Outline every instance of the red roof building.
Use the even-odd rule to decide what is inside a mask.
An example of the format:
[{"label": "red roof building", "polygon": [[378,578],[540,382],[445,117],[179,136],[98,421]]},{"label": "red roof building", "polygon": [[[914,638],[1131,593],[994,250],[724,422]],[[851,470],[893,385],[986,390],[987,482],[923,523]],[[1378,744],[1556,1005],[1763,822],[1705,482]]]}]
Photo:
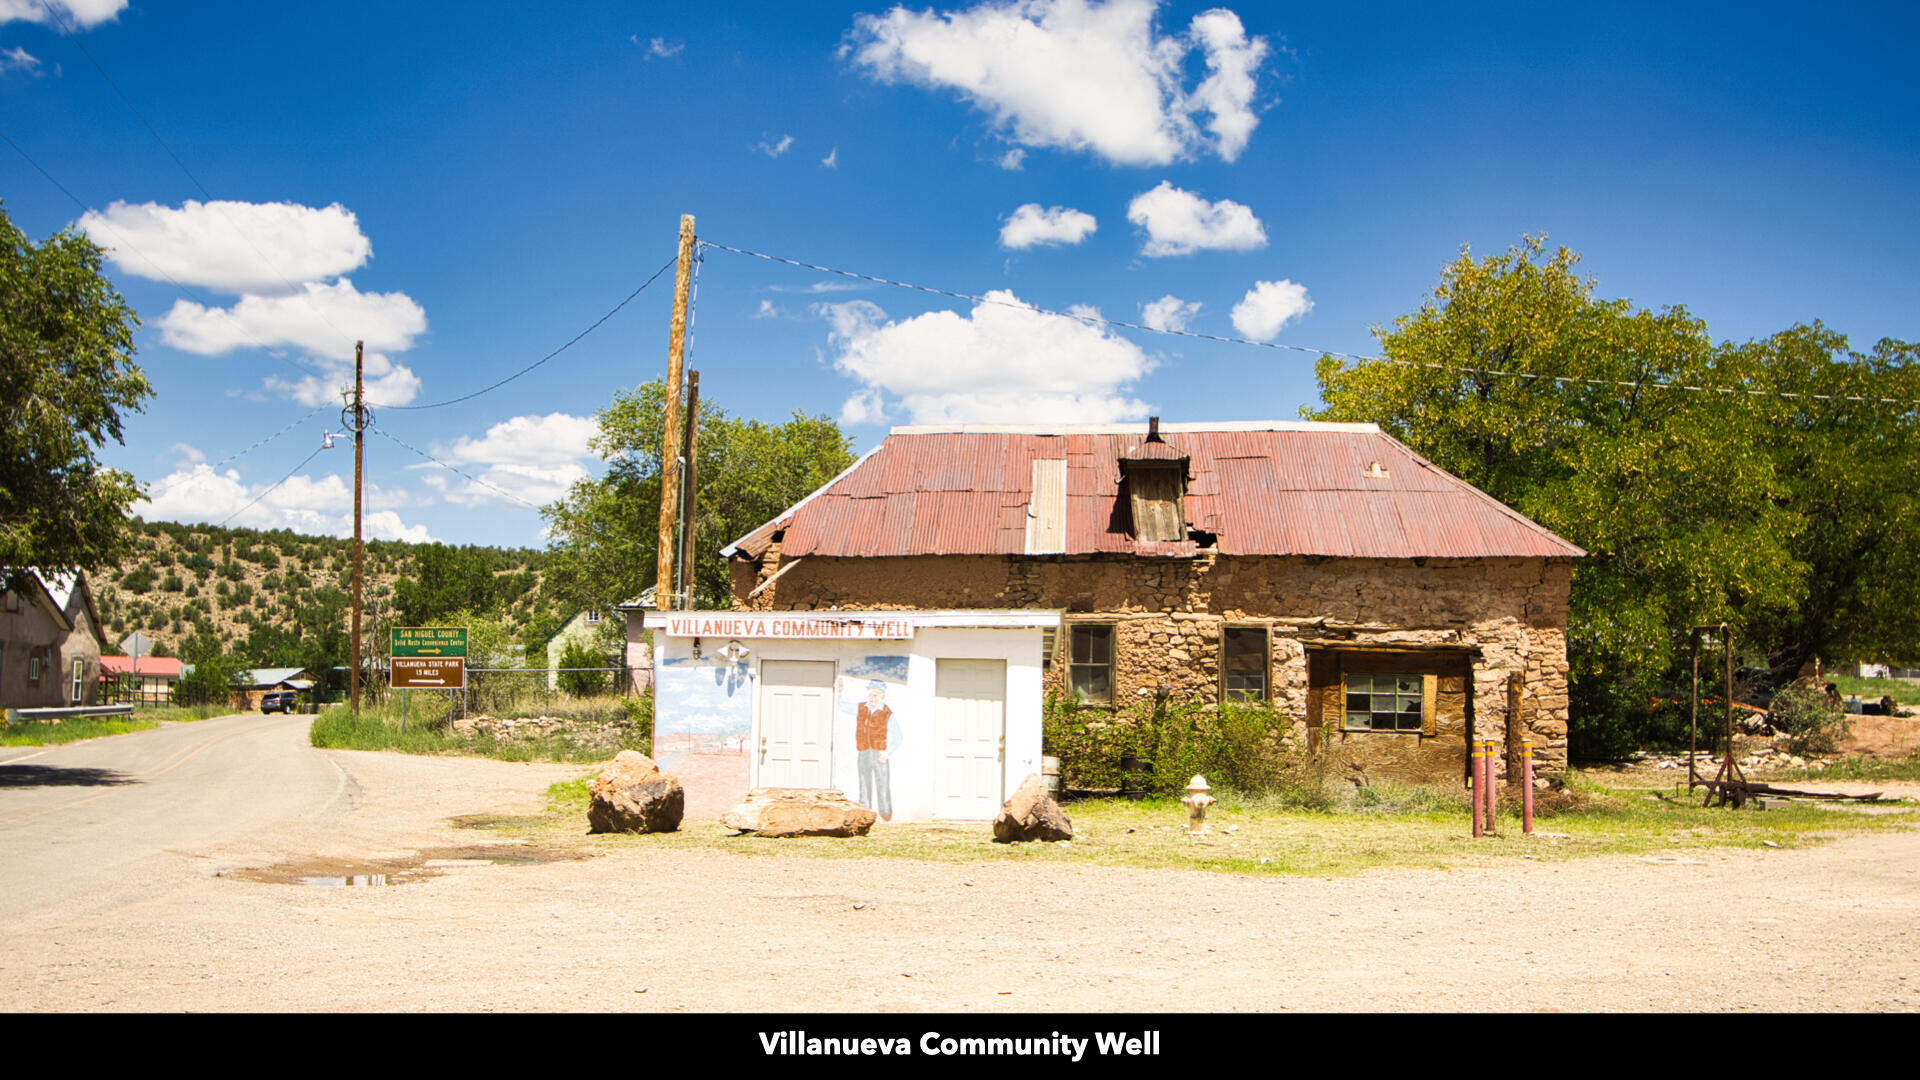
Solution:
[{"label": "red roof building", "polygon": [[[1571,565],[1584,551],[1421,457],[1374,425],[1293,421],[1151,425],[901,427],[833,482],[721,551],[734,567],[735,607],[747,609],[1053,608],[1067,613],[1047,674],[1050,688],[1116,707],[1148,695],[1267,700],[1312,745],[1334,742],[1382,773],[1424,779],[1465,772],[1467,738],[1533,743],[1546,773],[1565,764],[1565,613]],[[1510,716],[1509,677],[1516,678],[1520,708]]]}]

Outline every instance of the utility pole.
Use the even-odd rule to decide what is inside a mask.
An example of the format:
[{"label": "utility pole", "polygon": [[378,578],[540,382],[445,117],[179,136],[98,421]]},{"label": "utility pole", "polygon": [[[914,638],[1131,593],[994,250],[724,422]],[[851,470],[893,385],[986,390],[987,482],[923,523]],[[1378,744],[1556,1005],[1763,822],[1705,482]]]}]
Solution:
[{"label": "utility pole", "polygon": [[697,525],[696,507],[697,495],[697,439],[699,423],[699,372],[695,370],[687,373],[689,385],[684,458],[685,466],[680,524],[681,536],[680,564],[681,590],[681,610],[691,610],[694,606],[694,555]]},{"label": "utility pole", "polygon": [[671,317],[664,433],[662,445],[661,510],[657,542],[656,605],[661,611],[674,608],[675,519],[680,486],[679,451],[682,445],[680,421],[680,390],[690,277],[694,242],[694,219],[692,215],[681,215],[675,291]]},{"label": "utility pole", "polygon": [[352,582],[350,656],[350,698],[352,711],[358,716],[361,705],[361,627],[363,598],[362,587],[362,493],[364,429],[368,423],[364,405],[363,360],[363,342],[356,341],[356,371],[352,410],[354,438],[354,532]]}]

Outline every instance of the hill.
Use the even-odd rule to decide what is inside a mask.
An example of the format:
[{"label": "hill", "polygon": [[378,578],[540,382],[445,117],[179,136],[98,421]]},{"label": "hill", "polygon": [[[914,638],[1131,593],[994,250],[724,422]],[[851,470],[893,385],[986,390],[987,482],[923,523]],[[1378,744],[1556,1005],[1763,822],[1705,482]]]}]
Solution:
[{"label": "hill", "polygon": [[[352,560],[352,540],[295,533],[162,522],[139,522],[134,555],[118,566],[90,576],[112,653],[126,634],[138,628],[165,654],[192,660],[223,653],[248,666],[333,666],[346,663]],[[536,650],[573,614],[575,607],[552,594],[545,577],[552,555],[544,550],[372,541],[365,544],[363,631],[370,646],[384,642],[389,625],[431,625],[458,613],[473,612],[493,619],[514,643]]]}]

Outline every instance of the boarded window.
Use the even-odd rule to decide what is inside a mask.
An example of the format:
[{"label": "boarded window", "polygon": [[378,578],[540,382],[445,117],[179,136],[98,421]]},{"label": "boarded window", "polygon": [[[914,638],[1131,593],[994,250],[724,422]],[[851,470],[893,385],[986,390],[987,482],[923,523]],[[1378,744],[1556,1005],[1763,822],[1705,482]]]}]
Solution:
[{"label": "boarded window", "polygon": [[1184,464],[1147,464],[1127,462],[1126,476],[1130,494],[1134,538],[1139,541],[1178,541],[1186,539],[1183,493]]},{"label": "boarded window", "polygon": [[1223,633],[1222,646],[1222,672],[1224,697],[1229,700],[1262,701],[1267,700],[1267,681],[1269,637],[1265,627],[1227,627]]},{"label": "boarded window", "polygon": [[1113,625],[1073,624],[1070,629],[1069,689],[1076,697],[1087,704],[1110,705],[1113,697]]}]

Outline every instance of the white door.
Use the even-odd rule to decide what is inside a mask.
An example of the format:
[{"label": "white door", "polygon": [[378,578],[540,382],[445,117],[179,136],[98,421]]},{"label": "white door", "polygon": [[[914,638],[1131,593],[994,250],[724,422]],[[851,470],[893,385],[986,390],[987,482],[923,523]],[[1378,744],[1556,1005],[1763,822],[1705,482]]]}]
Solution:
[{"label": "white door", "polygon": [[1004,660],[937,659],[936,666],[934,733],[935,746],[934,817],[948,820],[989,820],[997,814],[1003,801],[1006,665]]},{"label": "white door", "polygon": [[831,742],[834,713],[834,666],[833,662],[765,660],[761,665],[761,687],[758,772],[758,787],[831,788]]}]

